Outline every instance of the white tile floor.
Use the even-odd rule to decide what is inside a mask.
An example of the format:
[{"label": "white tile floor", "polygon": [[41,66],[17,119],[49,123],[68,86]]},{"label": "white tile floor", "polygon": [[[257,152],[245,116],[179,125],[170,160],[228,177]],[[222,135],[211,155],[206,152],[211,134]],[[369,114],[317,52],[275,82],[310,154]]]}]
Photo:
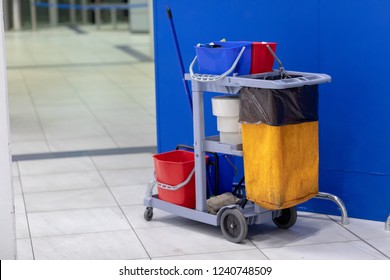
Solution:
[{"label": "white tile floor", "polygon": [[130,35],[126,32],[97,32],[92,29],[87,35],[78,34],[66,28],[53,29],[34,33],[6,33],[10,112],[12,144],[13,154],[53,152],[136,146],[156,146],[154,91],[154,81],[153,62],[140,62],[135,58],[115,47],[119,45],[127,45],[132,48],[139,49],[145,54],[149,53],[148,35]]},{"label": "white tile floor", "polygon": [[[218,228],[189,220],[155,209],[153,221],[148,222],[143,219],[143,199],[147,184],[153,175],[153,163],[150,153],[133,153],[116,155],[68,157],[63,153],[52,159],[19,160],[13,163],[16,212],[18,259],[257,259],[390,259],[390,232],[384,231],[384,223],[357,219],[351,219],[348,226],[339,225],[338,217],[309,213],[299,213],[297,224],[289,230],[278,229],[270,222],[250,227],[247,239],[241,245],[226,241]],[[149,51],[148,35],[130,34],[124,31],[96,31],[94,27],[81,27],[88,32],[80,35],[65,27],[35,32],[6,33],[11,132],[13,155],[19,155],[150,146],[156,146],[153,62],[141,61],[118,49],[117,45],[128,46],[146,55]]]}]

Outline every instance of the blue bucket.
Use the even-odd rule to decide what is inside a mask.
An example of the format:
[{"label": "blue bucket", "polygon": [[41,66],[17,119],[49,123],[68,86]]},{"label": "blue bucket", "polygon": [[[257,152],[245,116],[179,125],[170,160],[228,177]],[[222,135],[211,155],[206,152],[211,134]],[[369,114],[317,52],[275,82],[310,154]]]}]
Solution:
[{"label": "blue bucket", "polygon": [[238,63],[236,67],[230,75],[237,72],[237,75],[246,75],[250,74],[251,67],[252,47],[252,42],[246,41],[233,41],[221,42],[215,41],[217,42],[213,42],[215,46],[217,45],[218,47],[210,47],[210,44],[204,45],[200,45],[195,46],[196,51],[198,59],[199,74],[210,74],[219,75],[227,71],[232,65],[236,59],[240,52],[243,46],[245,46],[245,50]]}]

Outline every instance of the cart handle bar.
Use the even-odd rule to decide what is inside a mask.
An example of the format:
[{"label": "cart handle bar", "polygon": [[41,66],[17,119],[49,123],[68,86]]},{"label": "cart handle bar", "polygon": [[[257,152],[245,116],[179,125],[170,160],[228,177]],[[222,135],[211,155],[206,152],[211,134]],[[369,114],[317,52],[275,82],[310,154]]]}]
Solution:
[{"label": "cart handle bar", "polygon": [[160,182],[158,182],[156,178],[151,182],[159,187],[168,190],[175,191],[179,189],[188,184],[191,179],[193,176],[195,172],[195,167],[194,167],[186,179],[186,180],[181,183],[180,183],[175,186],[174,186]]},{"label": "cart handle bar", "polygon": [[191,63],[189,69],[190,75],[192,80],[195,80],[201,82],[212,82],[217,81],[227,76],[234,70],[242,55],[245,50],[246,46],[243,46],[237,57],[230,68],[225,72],[220,75],[202,74],[194,74],[193,69],[194,65],[197,60],[197,56],[195,56],[195,57]]}]

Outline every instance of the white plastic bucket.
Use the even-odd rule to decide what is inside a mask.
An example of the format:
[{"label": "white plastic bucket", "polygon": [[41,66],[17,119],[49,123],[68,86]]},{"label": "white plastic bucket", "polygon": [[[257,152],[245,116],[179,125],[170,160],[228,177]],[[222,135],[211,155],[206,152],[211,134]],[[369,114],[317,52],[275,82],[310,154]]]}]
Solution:
[{"label": "white plastic bucket", "polygon": [[237,145],[242,143],[242,137],[241,133],[236,133],[224,132],[220,132],[220,141],[221,143],[225,143],[233,145]]},{"label": "white plastic bucket", "polygon": [[213,115],[217,116],[217,128],[220,133],[220,142],[229,144],[233,145],[237,145],[242,143],[241,129],[239,122],[239,111],[240,107],[239,96],[235,95],[224,95],[222,96],[217,96],[212,98],[212,107]]},{"label": "white plastic bucket", "polygon": [[220,117],[237,117],[238,120],[239,114],[239,110],[240,106],[239,97],[235,95],[230,95],[228,96],[217,96],[212,98],[212,107],[213,115]]},{"label": "white plastic bucket", "polygon": [[217,117],[217,127],[218,131],[223,132],[240,133],[241,131],[240,123],[238,121],[238,117]]}]

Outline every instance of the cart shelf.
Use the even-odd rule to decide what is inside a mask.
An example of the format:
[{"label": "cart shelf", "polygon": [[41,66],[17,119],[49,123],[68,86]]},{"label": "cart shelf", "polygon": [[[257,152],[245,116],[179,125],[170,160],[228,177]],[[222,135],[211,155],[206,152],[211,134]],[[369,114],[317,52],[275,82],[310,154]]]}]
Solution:
[{"label": "cart shelf", "polygon": [[242,145],[243,144],[233,145],[225,143],[221,143],[219,139],[219,135],[214,135],[216,136],[212,136],[205,138],[204,143],[204,147],[203,147],[205,151],[210,151],[220,153],[242,157],[243,156]]}]

